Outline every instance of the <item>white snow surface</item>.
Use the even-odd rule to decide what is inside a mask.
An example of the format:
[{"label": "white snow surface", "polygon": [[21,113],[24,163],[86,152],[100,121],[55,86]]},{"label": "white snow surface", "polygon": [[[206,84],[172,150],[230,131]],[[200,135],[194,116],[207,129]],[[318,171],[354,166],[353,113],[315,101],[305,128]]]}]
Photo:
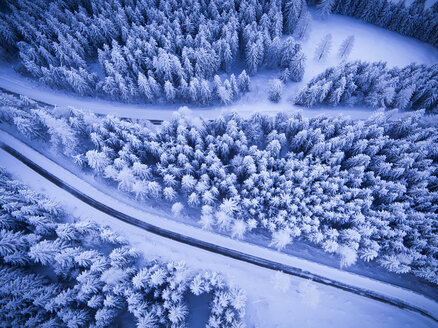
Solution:
[{"label": "white snow surface", "polygon": [[[23,181],[36,191],[44,193],[62,204],[67,211],[80,218],[93,220],[100,224],[109,226],[130,241],[131,245],[141,250],[148,257],[159,257],[166,261],[173,260],[184,260],[193,269],[218,271],[224,275],[230,283],[246,290],[248,295],[247,320],[248,327],[289,327],[293,326],[308,327],[394,327],[436,327],[436,323],[416,313],[404,310],[330,287],[309,282],[300,278],[289,276],[225,257],[157,236],[113,218],[87,205],[42,177],[4,151],[0,149],[0,166],[4,167],[18,179]],[[173,221],[169,218],[140,210],[118,200],[98,190],[5,132],[0,131],[0,140],[25,155],[33,161],[77,189],[97,200],[122,212],[166,229],[229,248],[297,267],[345,283],[374,291],[384,295],[402,300],[434,314],[438,313],[437,303],[417,293],[354,274],[305,260],[201,230],[194,227]]]},{"label": "white snow surface", "polygon": [[[208,107],[190,106],[193,113],[206,119],[212,119],[224,112],[236,111],[243,116],[249,116],[255,112],[263,112],[269,114],[274,114],[280,112],[292,112],[300,108],[294,105],[291,100],[298,90],[304,86],[309,80],[329,67],[339,65],[340,61],[336,55],[339,47],[343,40],[351,35],[355,35],[355,42],[349,60],[386,61],[389,67],[398,66],[406,66],[413,62],[420,64],[432,65],[438,63],[438,49],[428,44],[349,17],[338,15],[331,15],[326,19],[320,19],[311,9],[312,21],[309,37],[303,44],[303,51],[307,58],[305,74],[302,82],[286,84],[282,99],[277,105],[268,100],[269,80],[279,77],[280,71],[263,69],[256,75],[251,77],[251,91],[234,103],[227,106],[216,104]],[[10,63],[1,62],[0,67],[0,87],[29,97],[40,101],[59,106],[70,106],[91,111],[100,114],[111,114],[122,117],[133,118],[161,119],[166,120],[170,119],[172,115],[183,104],[130,104],[114,102],[98,98],[77,96],[42,86],[38,81],[23,77],[13,70]],[[371,116],[374,110],[367,108],[353,108],[339,106],[335,107],[319,107],[303,110],[303,116],[315,116],[321,114],[330,115],[345,114],[356,119],[363,119]],[[327,33],[331,33],[333,38],[333,46],[326,61],[317,64],[313,59],[314,52],[318,43]]]}]

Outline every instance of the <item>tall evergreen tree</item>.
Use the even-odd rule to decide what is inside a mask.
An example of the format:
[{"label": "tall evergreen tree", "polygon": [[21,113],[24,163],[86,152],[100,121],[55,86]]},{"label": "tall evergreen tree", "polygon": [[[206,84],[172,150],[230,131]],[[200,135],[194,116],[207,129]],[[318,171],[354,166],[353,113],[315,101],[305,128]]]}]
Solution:
[{"label": "tall evergreen tree", "polygon": [[332,38],[331,34],[327,34],[318,44],[315,50],[314,59],[315,61],[319,62],[323,61],[327,58],[329,53],[330,53],[332,45]]}]

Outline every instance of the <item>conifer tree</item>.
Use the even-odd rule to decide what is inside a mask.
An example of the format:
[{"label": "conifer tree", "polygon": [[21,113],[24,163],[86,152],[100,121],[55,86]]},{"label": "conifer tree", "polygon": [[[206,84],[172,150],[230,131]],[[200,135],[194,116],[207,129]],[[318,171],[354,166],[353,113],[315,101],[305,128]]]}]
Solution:
[{"label": "conifer tree", "polygon": [[333,9],[335,2],[335,0],[319,0],[319,2],[316,6],[318,13],[322,18],[327,18],[331,13]]},{"label": "conifer tree", "polygon": [[239,89],[242,93],[247,92],[249,91],[250,87],[250,78],[244,69],[239,75],[238,78],[238,85]]},{"label": "conifer tree", "polygon": [[269,100],[276,103],[277,102],[281,99],[283,88],[284,87],[282,81],[278,79],[273,79],[270,84],[269,95]]},{"label": "conifer tree", "polygon": [[338,57],[342,59],[344,59],[348,58],[354,45],[355,38],[354,35],[351,35],[344,40],[339,48],[338,53]]},{"label": "conifer tree", "polygon": [[332,38],[331,34],[327,34],[318,44],[315,50],[314,59],[315,61],[320,62],[325,60],[328,56],[331,50],[332,44]]}]

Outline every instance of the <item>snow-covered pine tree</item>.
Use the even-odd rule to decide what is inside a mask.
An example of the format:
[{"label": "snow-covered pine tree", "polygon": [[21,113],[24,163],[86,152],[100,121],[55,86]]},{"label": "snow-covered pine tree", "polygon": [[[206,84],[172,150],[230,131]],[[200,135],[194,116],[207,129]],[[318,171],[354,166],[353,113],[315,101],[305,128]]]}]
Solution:
[{"label": "snow-covered pine tree", "polygon": [[344,59],[348,58],[351,52],[354,45],[355,38],[354,35],[351,35],[345,39],[340,46],[338,52],[338,57],[342,59]]},{"label": "snow-covered pine tree", "polygon": [[270,85],[268,97],[270,101],[275,102],[275,103],[280,101],[282,95],[283,89],[284,86],[282,81],[279,79],[275,79],[270,82]]},{"label": "snow-covered pine tree", "polygon": [[303,14],[303,7],[306,9],[307,5],[305,0],[287,0],[284,5],[284,32],[289,34],[293,34],[294,31],[302,14]]},{"label": "snow-covered pine tree", "polygon": [[197,103],[199,100],[200,84],[198,78],[196,78],[196,77],[192,79],[190,83],[189,90],[190,98],[192,103]]},{"label": "snow-covered pine tree", "polygon": [[304,55],[304,54],[300,51],[295,54],[291,60],[288,75],[289,79],[295,82],[298,82],[302,80],[305,72],[305,63],[306,59]]},{"label": "snow-covered pine tree", "polygon": [[335,0],[319,0],[319,2],[316,6],[316,8],[320,17],[325,18],[327,18],[331,13],[335,3]]},{"label": "snow-covered pine tree", "polygon": [[176,95],[176,91],[174,87],[170,81],[166,81],[164,85],[164,91],[166,99],[170,102],[173,102],[175,99]]},{"label": "snow-covered pine tree", "polygon": [[315,50],[314,56],[314,60],[318,62],[324,61],[328,56],[331,50],[332,44],[332,36],[331,34],[327,34],[318,44]]},{"label": "snow-covered pine tree", "polygon": [[310,32],[311,26],[311,17],[310,13],[306,10],[305,9],[305,13],[303,13],[299,19],[299,20],[294,31],[293,36],[296,40],[300,40],[303,41],[307,39]]},{"label": "snow-covered pine tree", "polygon": [[264,55],[264,48],[262,38],[258,37],[254,41],[248,42],[246,49],[246,64],[250,73],[253,74],[257,73],[259,67],[263,61]]},{"label": "snow-covered pine tree", "polygon": [[202,79],[200,83],[199,96],[199,102],[202,104],[209,104],[212,98],[212,94],[208,81],[204,79]]},{"label": "snow-covered pine tree", "polygon": [[238,78],[238,84],[239,90],[243,93],[248,92],[250,89],[250,78],[244,69],[239,75]]}]

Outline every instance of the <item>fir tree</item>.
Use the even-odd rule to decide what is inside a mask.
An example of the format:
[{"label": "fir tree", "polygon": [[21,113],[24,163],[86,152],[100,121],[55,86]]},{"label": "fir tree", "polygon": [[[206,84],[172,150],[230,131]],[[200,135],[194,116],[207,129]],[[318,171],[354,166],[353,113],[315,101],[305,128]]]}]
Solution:
[{"label": "fir tree", "polygon": [[269,100],[271,100],[273,102],[279,102],[279,101],[281,98],[284,86],[281,80],[277,79],[273,80],[272,80],[270,84],[271,85],[269,91]]},{"label": "fir tree", "polygon": [[319,15],[323,18],[327,18],[331,13],[333,9],[335,2],[335,0],[320,0],[316,7],[317,10]]},{"label": "fir tree", "polygon": [[354,45],[355,38],[354,35],[350,35],[352,36],[347,37],[342,43],[338,51],[338,57],[342,59],[344,59],[348,58]]},{"label": "fir tree", "polygon": [[318,62],[324,61],[328,56],[331,50],[332,44],[332,38],[331,34],[327,34],[318,44],[316,50],[315,48],[314,60]]}]

